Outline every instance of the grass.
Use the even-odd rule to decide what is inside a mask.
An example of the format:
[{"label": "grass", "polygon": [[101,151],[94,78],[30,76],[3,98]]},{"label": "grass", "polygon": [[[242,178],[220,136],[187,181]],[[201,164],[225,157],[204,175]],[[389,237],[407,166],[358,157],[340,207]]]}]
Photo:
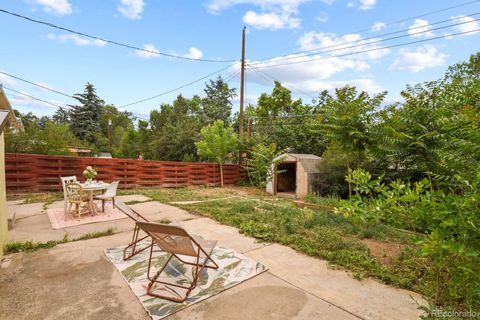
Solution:
[{"label": "grass", "polygon": [[[356,278],[375,277],[387,284],[412,290],[426,294],[431,280],[424,276],[426,271],[425,262],[418,254],[418,247],[414,244],[418,239],[417,235],[408,234],[385,225],[363,226],[356,225],[345,218],[326,209],[297,208],[290,200],[269,197],[262,193],[239,188],[209,188],[184,188],[175,189],[139,190],[141,194],[162,202],[215,199],[235,195],[241,195],[245,198],[233,198],[178,206],[188,211],[212,218],[220,223],[236,227],[244,234],[263,241],[280,243],[312,256],[327,260],[331,267],[349,270]],[[372,239],[378,243],[398,243],[402,249],[399,254],[388,259],[388,264],[373,255],[362,239]],[[330,198],[318,203],[332,206],[337,199]]]},{"label": "grass", "polygon": [[165,224],[170,224],[172,221],[166,218],[161,218],[163,219],[157,220],[158,223]]},{"label": "grass", "polygon": [[51,204],[55,201],[63,200],[63,194],[60,192],[48,192],[46,193],[35,193],[8,195],[7,200],[23,200],[22,204],[43,203],[43,210],[46,210],[50,204]]},{"label": "grass", "polygon": [[10,242],[5,245],[4,249],[5,253],[11,253],[28,251],[29,252],[38,250],[43,249],[47,249],[55,247],[57,245],[70,242],[92,239],[107,236],[114,235],[114,229],[110,228],[103,231],[96,232],[90,233],[85,234],[77,238],[69,239],[67,235],[61,240],[52,240],[45,242],[20,241]]},{"label": "grass", "polygon": [[269,197],[263,191],[250,187],[235,187],[215,188],[203,186],[196,187],[170,188],[146,189],[123,190],[118,193],[121,195],[128,195],[137,194],[146,196],[155,201],[166,203],[176,201],[207,200],[216,199],[238,195],[239,196],[253,196],[260,199],[267,198]]}]

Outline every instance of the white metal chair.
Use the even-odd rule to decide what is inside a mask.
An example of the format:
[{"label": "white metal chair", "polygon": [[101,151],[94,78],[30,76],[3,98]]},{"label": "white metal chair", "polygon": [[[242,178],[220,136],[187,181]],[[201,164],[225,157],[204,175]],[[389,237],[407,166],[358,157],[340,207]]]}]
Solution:
[{"label": "white metal chair", "polygon": [[76,176],[67,176],[63,177],[60,177],[62,184],[63,191],[64,195],[64,208],[65,216],[67,213],[68,198],[67,193],[67,184],[70,183],[76,183],[77,181],[77,180]]},{"label": "white metal chair", "polygon": [[115,198],[117,189],[119,182],[120,181],[115,181],[110,184],[106,190],[102,195],[98,195],[94,197],[94,200],[101,200],[102,202],[102,212],[106,211],[105,210],[105,201],[111,200],[113,204],[113,208],[115,208]]}]

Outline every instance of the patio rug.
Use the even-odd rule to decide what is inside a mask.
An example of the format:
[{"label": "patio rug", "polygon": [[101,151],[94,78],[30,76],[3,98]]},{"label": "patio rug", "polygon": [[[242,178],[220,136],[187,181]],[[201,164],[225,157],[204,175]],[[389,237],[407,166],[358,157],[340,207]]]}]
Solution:
[{"label": "patio rug", "polygon": [[74,226],[86,224],[120,219],[127,218],[127,216],[117,209],[114,209],[111,203],[105,203],[105,212],[100,212],[96,215],[89,213],[83,214],[78,218],[72,214],[67,214],[66,218],[65,220],[64,207],[47,209],[47,213],[51,224],[53,229],[59,229]]},{"label": "patio rug", "polygon": [[[125,279],[146,310],[154,320],[161,319],[230,288],[267,270],[265,266],[246,257],[230,249],[216,246],[211,256],[219,266],[217,270],[208,268],[204,269],[198,279],[196,288],[191,293],[188,299],[182,303],[177,303],[147,295],[146,292],[149,281],[147,277],[149,248],[126,261],[123,260],[123,247],[106,249],[106,255]],[[193,267],[179,262],[176,258],[172,258],[159,280],[173,282],[180,284],[191,281]],[[153,266],[162,266],[168,258],[168,253],[163,252],[155,246],[152,262]],[[163,294],[175,294],[172,286],[168,287],[156,283]],[[153,267],[151,271],[152,277],[155,271]],[[142,243],[147,246],[150,241]]]}]

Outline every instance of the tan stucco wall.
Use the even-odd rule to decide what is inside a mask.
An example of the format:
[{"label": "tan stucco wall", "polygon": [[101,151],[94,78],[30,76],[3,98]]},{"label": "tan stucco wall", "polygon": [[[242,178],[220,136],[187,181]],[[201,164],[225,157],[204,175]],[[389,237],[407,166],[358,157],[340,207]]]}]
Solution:
[{"label": "tan stucco wall", "polygon": [[308,191],[308,175],[305,171],[301,163],[302,162],[297,162],[296,165],[296,198],[298,199],[302,199],[307,195]]},{"label": "tan stucco wall", "polygon": [[8,229],[6,199],[6,195],[5,172],[5,162],[4,141],[4,137],[3,132],[0,136],[0,257],[4,256],[3,255],[3,247],[7,240],[7,233]]}]

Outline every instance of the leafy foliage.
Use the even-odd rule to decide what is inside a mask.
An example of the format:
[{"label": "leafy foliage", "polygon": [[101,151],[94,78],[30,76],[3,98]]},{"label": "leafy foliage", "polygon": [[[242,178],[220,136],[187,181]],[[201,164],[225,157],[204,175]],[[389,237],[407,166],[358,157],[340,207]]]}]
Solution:
[{"label": "leafy foliage", "polygon": [[95,141],[95,135],[100,129],[99,123],[102,111],[105,102],[97,96],[96,91],[93,85],[89,83],[85,87],[84,93],[76,94],[73,96],[80,104],[69,106],[73,109],[70,112],[70,123],[73,133],[80,139],[93,144]]},{"label": "leafy foliage", "polygon": [[463,191],[461,195],[455,194],[454,189],[449,192],[430,190],[429,181],[426,179],[413,183],[398,180],[385,184],[381,178],[373,179],[369,173],[361,169],[349,171],[347,178],[354,186],[355,196],[347,200],[340,201],[336,210],[356,224],[367,225],[374,225],[382,223],[427,234],[424,240],[418,243],[422,245],[421,254],[429,259],[430,265],[426,276],[434,279],[435,286],[428,292],[435,304],[451,306],[458,305],[470,308],[479,306],[478,302],[480,297],[480,241],[478,225],[480,227],[480,168],[470,181],[458,176],[453,177],[457,180],[456,187],[461,186]]},{"label": "leafy foliage", "polygon": [[271,167],[276,168],[277,164],[281,163],[285,158],[280,156],[284,153],[284,150],[277,150],[277,146],[273,143],[267,146],[261,143],[260,143],[253,146],[249,153],[250,153],[246,164],[247,174],[252,185],[263,188],[270,182],[278,171],[277,171]]},{"label": "leafy foliage", "polygon": [[195,143],[199,155],[205,158],[216,161],[220,165],[221,179],[221,185],[224,186],[223,177],[223,165],[228,154],[237,149],[238,139],[231,126],[225,128],[223,120],[217,120],[212,124],[202,128],[200,133],[201,137],[201,140]]}]

